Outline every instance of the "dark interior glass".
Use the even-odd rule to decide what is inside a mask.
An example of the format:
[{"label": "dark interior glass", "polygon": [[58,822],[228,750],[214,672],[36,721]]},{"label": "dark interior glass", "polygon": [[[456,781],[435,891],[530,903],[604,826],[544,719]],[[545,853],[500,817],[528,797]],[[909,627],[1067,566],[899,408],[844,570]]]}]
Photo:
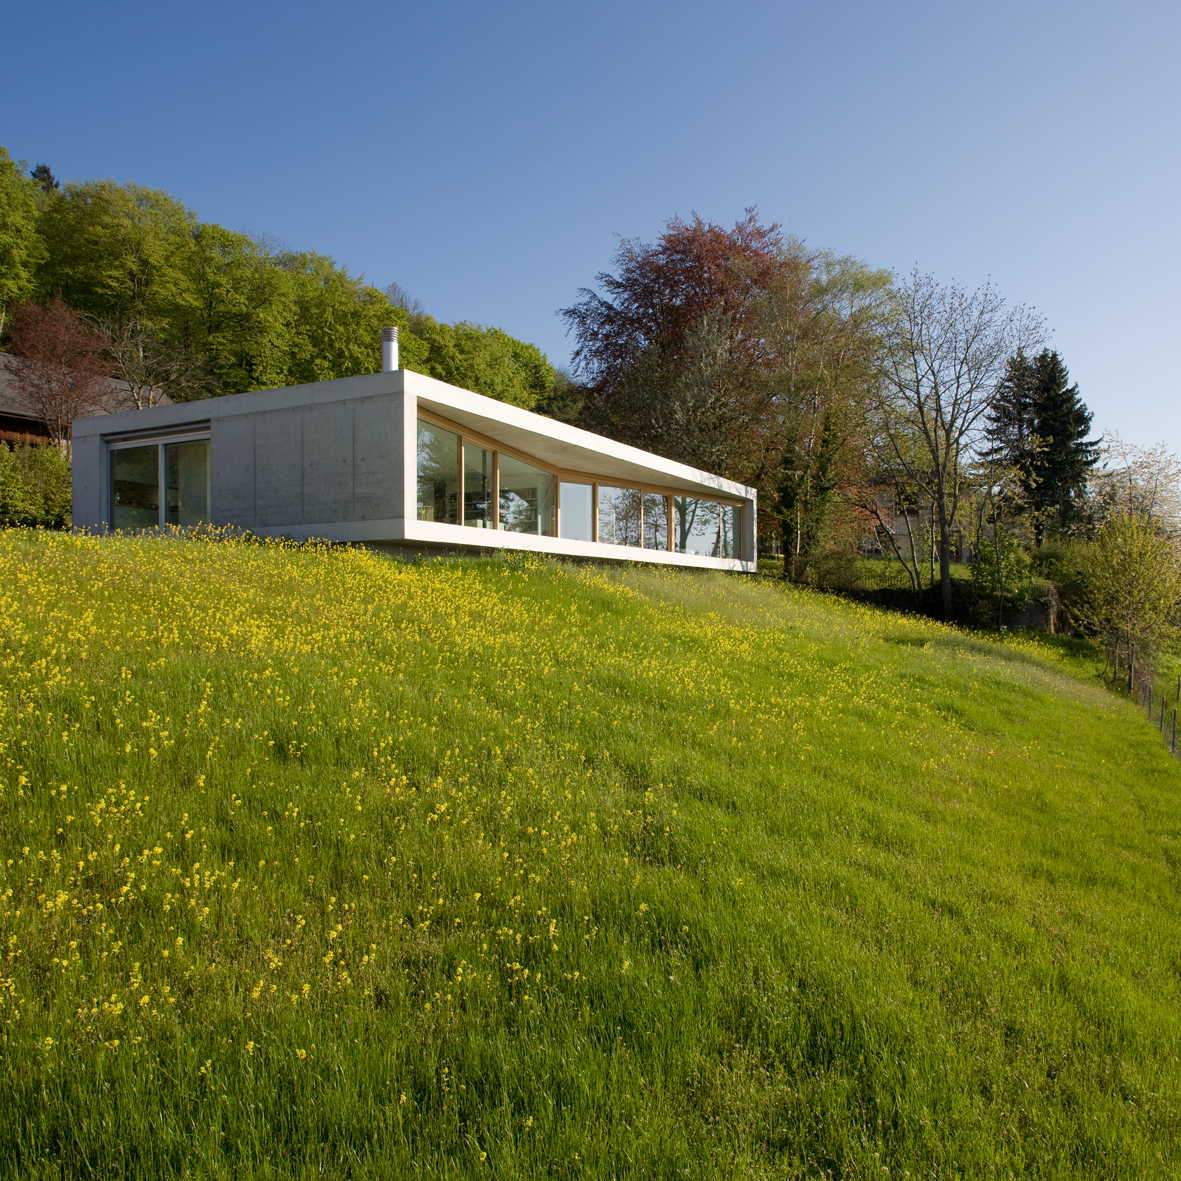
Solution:
[{"label": "dark interior glass", "polygon": [[159,445],[153,445],[115,449],[110,452],[112,487],[112,528],[120,531],[159,527]]}]

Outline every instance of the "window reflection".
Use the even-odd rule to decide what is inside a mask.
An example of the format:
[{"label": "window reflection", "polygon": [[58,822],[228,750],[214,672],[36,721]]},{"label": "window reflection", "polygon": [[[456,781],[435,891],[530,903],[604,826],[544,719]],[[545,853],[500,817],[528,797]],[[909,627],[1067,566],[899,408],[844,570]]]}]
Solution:
[{"label": "window reflection", "polygon": [[639,490],[599,485],[598,502],[599,542],[609,544],[641,546],[641,510],[642,496]]},{"label": "window reflection", "polygon": [[[417,519],[553,537],[559,528],[558,495],[560,489],[560,535],[566,539],[638,547],[712,558],[740,558],[742,508],[692,496],[674,496],[621,486],[597,485],[577,479],[561,480],[534,464],[463,439],[461,435],[419,419],[417,425]],[[186,524],[188,512],[206,520],[208,513],[208,441],[167,446],[167,519]],[[142,479],[133,473],[137,461],[131,453],[147,448],[125,450],[117,506],[128,523],[154,511],[149,506],[159,494],[145,466]]]},{"label": "window reflection", "polygon": [[499,526],[502,530],[548,536],[553,536],[554,502],[554,475],[501,452],[499,459]]},{"label": "window reflection", "polygon": [[154,528],[159,526],[159,446],[154,445],[116,449],[110,452],[112,483],[112,529]]},{"label": "window reflection", "polygon": [[700,556],[717,557],[719,544],[720,505],[715,502],[696,498],[679,496],[674,498],[674,543],[676,552]]},{"label": "window reflection", "polygon": [[663,494],[643,493],[643,536],[644,548],[668,550],[668,522],[667,499]]},{"label": "window reflection", "polygon": [[494,452],[466,442],[463,447],[464,465],[464,504],[463,523],[467,526],[481,528],[492,528],[494,521]]},{"label": "window reflection", "polygon": [[738,506],[724,505],[721,509],[721,549],[720,556],[724,558],[739,558],[741,554],[741,510]]},{"label": "window reflection", "polygon": [[417,520],[457,524],[459,517],[459,436],[418,419],[417,428]]},{"label": "window reflection", "polygon": [[560,485],[560,534],[563,538],[589,542],[593,540],[593,485],[562,481]]},{"label": "window reflection", "polygon": [[164,445],[167,492],[165,522],[179,526],[193,526],[210,520],[210,440],[204,439]]}]

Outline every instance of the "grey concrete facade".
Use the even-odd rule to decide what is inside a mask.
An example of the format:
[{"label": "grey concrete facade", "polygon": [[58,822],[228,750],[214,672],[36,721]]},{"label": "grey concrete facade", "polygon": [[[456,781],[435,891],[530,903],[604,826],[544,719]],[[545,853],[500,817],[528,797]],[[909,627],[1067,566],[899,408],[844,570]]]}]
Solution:
[{"label": "grey concrete facade", "polygon": [[[248,529],[259,534],[346,541],[423,550],[481,550],[511,548],[573,556],[740,570],[755,569],[755,490],[406,370],[400,370],[76,420],[74,424],[74,526],[97,532],[108,530],[111,519],[111,448],[207,436],[210,441],[210,516],[213,524]],[[461,432],[474,432],[565,476],[657,488],[670,494],[719,498],[742,507],[742,559],[724,559],[496,530],[481,530],[417,519],[416,419],[421,411],[438,416]]]}]

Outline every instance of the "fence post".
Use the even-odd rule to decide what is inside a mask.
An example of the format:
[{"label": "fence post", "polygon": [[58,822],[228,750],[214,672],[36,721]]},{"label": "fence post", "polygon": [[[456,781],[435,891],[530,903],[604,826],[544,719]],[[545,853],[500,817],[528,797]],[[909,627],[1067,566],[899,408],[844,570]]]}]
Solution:
[{"label": "fence post", "polygon": [[1177,717],[1177,710],[1176,707],[1173,712],[1172,737],[1171,750],[1175,755],[1176,749],[1176,739]]}]

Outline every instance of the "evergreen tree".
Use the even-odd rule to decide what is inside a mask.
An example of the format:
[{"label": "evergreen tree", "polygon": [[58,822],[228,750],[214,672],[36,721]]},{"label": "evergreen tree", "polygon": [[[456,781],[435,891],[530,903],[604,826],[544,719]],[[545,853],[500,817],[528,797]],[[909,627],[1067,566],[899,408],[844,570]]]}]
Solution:
[{"label": "evergreen tree", "polygon": [[54,176],[48,165],[40,162],[30,174],[32,180],[39,184],[46,193],[59,189],[59,183]]},{"label": "evergreen tree", "polygon": [[1044,350],[1033,359],[1019,352],[1010,359],[987,420],[988,457],[1018,471],[1023,503],[1014,508],[1030,517],[1036,542],[1040,546],[1051,521],[1059,528],[1066,528],[1077,513],[1088,473],[1098,460],[1098,443],[1087,439],[1093,417],[1081,399],[1077,383],[1070,385],[1067,368],[1056,351]]}]

